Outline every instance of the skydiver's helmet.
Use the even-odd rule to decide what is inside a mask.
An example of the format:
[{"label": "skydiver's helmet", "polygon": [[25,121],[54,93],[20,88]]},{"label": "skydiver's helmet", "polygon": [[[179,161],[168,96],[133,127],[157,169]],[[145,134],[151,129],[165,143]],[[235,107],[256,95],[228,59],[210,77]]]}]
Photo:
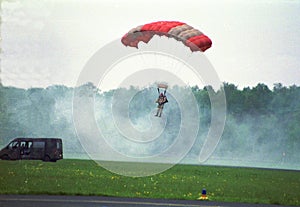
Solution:
[{"label": "skydiver's helmet", "polygon": [[164,96],[163,93],[160,93],[160,97],[163,97]]}]

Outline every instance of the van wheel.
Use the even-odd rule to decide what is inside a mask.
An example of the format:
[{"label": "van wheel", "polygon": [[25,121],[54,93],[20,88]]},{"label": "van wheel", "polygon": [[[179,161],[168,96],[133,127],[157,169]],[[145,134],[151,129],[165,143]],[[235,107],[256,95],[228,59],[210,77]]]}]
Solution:
[{"label": "van wheel", "polygon": [[3,157],[2,155],[2,160],[10,160],[10,157],[8,155],[4,155]]},{"label": "van wheel", "polygon": [[48,162],[50,161],[50,157],[47,155],[46,155],[43,160],[43,161]]}]

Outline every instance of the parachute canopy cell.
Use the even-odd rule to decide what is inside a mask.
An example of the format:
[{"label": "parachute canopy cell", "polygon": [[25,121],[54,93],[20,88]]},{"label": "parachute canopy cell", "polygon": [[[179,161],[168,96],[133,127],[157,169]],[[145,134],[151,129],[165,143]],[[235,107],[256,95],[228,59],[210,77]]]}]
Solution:
[{"label": "parachute canopy cell", "polygon": [[122,37],[121,42],[126,46],[134,47],[138,48],[138,43],[141,41],[147,43],[151,40],[154,35],[165,36],[173,38],[179,41],[183,42],[183,44],[190,48],[192,52],[196,51],[200,51],[204,52],[206,50],[211,47],[212,43],[211,39],[198,30],[184,23],[176,21],[159,21],[139,26],[132,29]]}]

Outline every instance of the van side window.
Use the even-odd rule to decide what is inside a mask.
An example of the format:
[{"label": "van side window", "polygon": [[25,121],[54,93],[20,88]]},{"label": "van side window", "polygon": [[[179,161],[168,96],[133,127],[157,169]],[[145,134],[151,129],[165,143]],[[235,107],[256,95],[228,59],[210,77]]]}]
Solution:
[{"label": "van side window", "polygon": [[44,148],[45,146],[45,142],[40,141],[36,141],[35,143],[34,141],[32,147],[35,148]]},{"label": "van side window", "polygon": [[20,144],[20,154],[23,155],[26,153],[24,152],[26,148],[26,142],[25,141],[21,141]]},{"label": "van side window", "polygon": [[21,141],[21,148],[25,148],[26,146],[26,142],[25,141]]},{"label": "van side window", "polygon": [[26,155],[29,155],[31,153],[32,141],[26,141],[25,149],[24,147],[23,149],[24,151],[22,152]]}]

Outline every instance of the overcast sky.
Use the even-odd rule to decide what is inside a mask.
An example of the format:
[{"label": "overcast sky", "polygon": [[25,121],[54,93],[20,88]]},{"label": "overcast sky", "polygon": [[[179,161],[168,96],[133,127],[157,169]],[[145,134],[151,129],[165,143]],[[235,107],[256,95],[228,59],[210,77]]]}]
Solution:
[{"label": "overcast sky", "polygon": [[69,86],[74,86],[81,71],[85,64],[94,53],[105,45],[121,37],[132,28],[143,24],[161,20],[173,20],[185,22],[202,31],[212,39],[214,45],[204,53],[214,67],[221,81],[233,83],[240,87],[253,86],[259,83],[264,83],[272,87],[274,83],[281,83],[288,86],[293,84],[300,85],[300,1],[292,0],[211,0],[207,1],[195,0],[176,1],[172,0],[154,0],[150,1],[130,0],[117,0],[81,1],[77,0],[49,1],[18,0],[14,1],[2,1],[1,48],[1,78],[4,85],[23,87],[46,87],[53,84],[63,84]]}]

